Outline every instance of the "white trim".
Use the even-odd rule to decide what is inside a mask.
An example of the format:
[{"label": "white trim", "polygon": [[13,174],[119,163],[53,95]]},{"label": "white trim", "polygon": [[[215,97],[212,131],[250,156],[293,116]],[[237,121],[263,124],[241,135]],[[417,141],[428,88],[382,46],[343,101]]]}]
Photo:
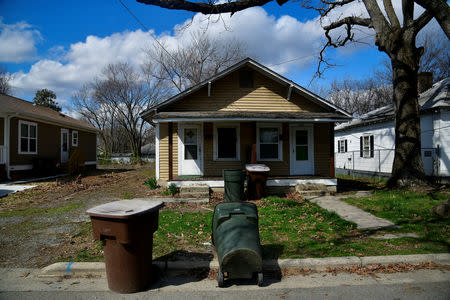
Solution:
[{"label": "white trim", "polygon": [[[337,186],[337,179],[275,179],[267,181],[267,186],[272,187],[291,186],[295,186],[299,184],[323,184],[327,186]],[[205,180],[203,181],[168,181],[166,185],[174,184],[178,187],[189,187],[196,186],[207,185],[212,188],[219,188],[224,187],[224,180]]]},{"label": "white trim", "polygon": [[[240,161],[240,123],[218,123],[214,122],[213,141],[213,160],[216,161]],[[218,135],[217,128],[235,128],[236,130],[237,141],[236,142],[236,157],[234,158],[218,158]]]},{"label": "white trim", "polygon": [[87,161],[86,160],[85,165],[97,165],[97,161]]},{"label": "white trim", "polygon": [[293,84],[289,85],[286,99],[288,100],[286,101],[290,101],[290,99],[292,91],[293,85],[291,85]]},{"label": "white trim", "polygon": [[[71,138],[72,142],[72,146],[74,147],[78,147],[78,142],[79,136],[78,131],[74,130],[72,130]],[[74,143],[74,135],[76,132],[76,143]]]},{"label": "white trim", "polygon": [[219,122],[242,121],[249,121],[272,122],[296,122],[303,123],[308,122],[306,123],[315,122],[345,122],[349,119],[329,118],[322,118],[302,119],[280,118],[279,119],[275,118],[271,119],[272,118],[168,118],[166,119],[153,119],[154,124],[155,123],[181,122]]},{"label": "white trim", "polygon": [[[203,127],[203,123],[178,123],[178,175],[198,175],[203,176],[204,172],[204,144]],[[183,174],[183,168],[184,146],[183,139],[184,141],[184,129],[189,127],[194,126],[199,129],[198,134],[198,139],[200,139],[199,144],[198,152],[199,158],[199,174]]]},{"label": "white trim", "polygon": [[[283,146],[282,148],[283,140],[281,139],[282,133],[282,124],[280,123],[257,123],[256,133],[257,145],[257,151],[256,149],[257,155],[257,161],[283,161]],[[260,156],[260,142],[259,129],[262,128],[277,128],[278,130],[278,158],[274,159],[262,159]]]},{"label": "white trim", "polygon": [[9,170],[14,171],[31,170],[33,169],[33,165],[11,165],[10,167],[9,165]]},{"label": "white trim", "polygon": [[208,84],[208,97],[212,96],[211,95],[211,81],[209,81]]},{"label": "white trim", "polygon": [[[30,155],[37,154],[38,152],[38,124],[34,122],[31,122],[19,119],[18,122],[18,154],[23,155]],[[29,126],[28,128],[30,128],[30,126],[34,126],[36,127],[36,138],[35,136],[36,144],[36,151],[30,152],[32,151],[27,151],[25,152],[21,151],[21,125],[24,124]],[[28,130],[28,138],[27,136],[28,142],[28,150],[30,145],[30,143],[29,142],[31,138],[29,135],[30,135],[30,130]]]},{"label": "white trim", "polygon": [[[313,124],[298,125],[294,124],[290,124],[289,129],[289,142],[290,164],[290,175],[315,175],[314,150],[314,128]],[[294,131],[297,129],[304,130],[308,130],[308,153],[309,161],[311,165],[311,173],[302,174],[298,172],[295,168],[295,159],[296,153]]]},{"label": "white trim", "polygon": [[160,126],[157,122],[155,129],[155,171],[156,171],[155,174],[157,181],[160,177],[160,151],[159,147],[160,141]]}]

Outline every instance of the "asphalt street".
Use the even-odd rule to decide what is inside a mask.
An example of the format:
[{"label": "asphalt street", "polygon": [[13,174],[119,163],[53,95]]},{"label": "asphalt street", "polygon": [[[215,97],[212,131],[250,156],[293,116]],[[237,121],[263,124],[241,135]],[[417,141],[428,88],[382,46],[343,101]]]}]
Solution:
[{"label": "asphalt street", "polygon": [[0,273],[0,299],[247,299],[393,299],[450,299],[450,271],[442,270],[419,270],[408,272],[387,274],[363,275],[344,273],[333,274],[324,272],[307,275],[299,275],[286,277],[281,280],[273,278],[266,278],[264,287],[257,287],[255,283],[250,281],[244,282],[237,281],[231,282],[224,288],[218,288],[216,280],[205,279],[201,280],[184,276],[164,277],[152,286],[148,291],[134,294],[122,295],[109,291],[105,277],[78,278],[46,277],[38,277],[40,271],[25,269],[2,269]]}]

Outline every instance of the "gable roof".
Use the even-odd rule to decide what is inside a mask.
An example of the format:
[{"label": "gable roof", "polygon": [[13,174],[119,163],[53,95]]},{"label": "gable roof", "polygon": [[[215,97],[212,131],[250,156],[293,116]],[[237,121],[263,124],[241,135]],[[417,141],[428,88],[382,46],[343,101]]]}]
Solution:
[{"label": "gable roof", "polygon": [[[423,113],[431,109],[441,107],[450,107],[450,78],[446,78],[436,83],[429,89],[419,95],[418,101],[420,109],[420,113]],[[349,122],[341,124],[335,127],[335,131],[341,131],[356,127],[393,120],[395,117],[393,103],[369,112]]]},{"label": "gable roof", "polygon": [[309,100],[325,108],[331,112],[335,112],[345,118],[349,118],[352,116],[344,110],[297,84],[255,61],[250,58],[247,58],[226,69],[212,77],[168,99],[152,106],[147,110],[141,113],[141,118],[149,117],[153,114],[155,114],[161,109],[169,105],[181,100],[187,96],[197,91],[211,83],[220,79],[245,66],[249,67],[255,70],[287,87],[291,86],[293,91],[295,91]]},{"label": "gable roof", "polygon": [[33,103],[11,96],[3,94],[0,94],[0,113],[18,116],[19,117],[26,117],[38,120],[44,122],[57,123],[58,125],[81,129],[88,131],[98,131],[95,127],[82,121],[72,118],[66,115],[49,108],[41,106],[34,105]]}]

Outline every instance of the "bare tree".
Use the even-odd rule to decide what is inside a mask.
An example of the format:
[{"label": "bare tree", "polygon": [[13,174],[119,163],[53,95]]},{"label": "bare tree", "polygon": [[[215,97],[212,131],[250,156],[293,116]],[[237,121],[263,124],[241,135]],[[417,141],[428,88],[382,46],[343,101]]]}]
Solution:
[{"label": "bare tree", "polygon": [[148,63],[151,63],[153,68],[146,67],[145,69],[151,72],[153,76],[167,82],[174,86],[177,91],[180,92],[216,74],[224,69],[245,58],[245,50],[241,43],[235,40],[225,42],[211,37],[204,32],[197,31],[191,34],[190,43],[173,50],[169,50],[165,47],[158,44],[153,48],[147,51],[148,57]]},{"label": "bare tree", "polygon": [[7,72],[7,70],[6,66],[2,65],[0,65],[0,94],[10,94],[12,90],[11,87],[10,82],[12,78],[12,75]]},{"label": "bare tree", "polygon": [[356,117],[365,113],[392,103],[392,86],[388,85],[383,85],[381,81],[377,81],[373,78],[358,80],[347,78],[340,80],[334,80],[331,84],[328,100],[341,107]]},{"label": "bare tree", "polygon": [[106,157],[109,158],[114,150],[115,132],[115,114],[116,109],[110,106],[104,105],[99,99],[95,98],[93,91],[90,86],[86,85],[72,95],[73,108],[81,115],[83,121],[87,122],[95,127],[99,129],[99,133],[101,140],[101,146],[103,146],[103,151]]},{"label": "bare tree", "polygon": [[[420,120],[418,105],[417,82],[417,76],[420,58],[423,53],[423,47],[416,47],[416,35],[435,17],[448,39],[450,35],[450,8],[445,0],[402,0],[402,6],[403,20],[402,25],[394,10],[391,0],[383,0],[385,15],[376,0],[361,0],[370,17],[341,14],[338,19],[323,26],[327,41],[320,54],[320,60],[317,72],[321,74],[323,67],[329,65],[324,53],[328,47],[340,47],[354,41],[354,30],[361,27],[375,30],[375,44],[379,50],[386,53],[390,58],[393,71],[393,100],[396,117],[395,122],[396,149],[391,178],[388,183],[389,186],[401,186],[424,182],[425,176],[421,155]],[[197,2],[173,0],[136,0],[139,2],[171,9],[180,9],[207,14],[231,13],[255,6],[262,6],[272,0],[236,0],[217,3],[213,1],[205,2]],[[360,2],[356,0],[320,0],[316,1],[302,0],[303,7],[316,10],[324,21],[333,12],[342,7],[346,8],[350,4]],[[414,20],[414,3],[421,5],[426,10]],[[344,34],[331,35],[331,32],[344,28]],[[280,6],[289,0],[276,0]]]},{"label": "bare tree", "polygon": [[[418,44],[423,45],[424,49],[424,52],[420,59],[419,66],[419,72],[433,72],[433,82],[437,82],[450,76],[450,41],[440,32],[431,31],[424,34],[418,38]],[[393,73],[390,59],[386,58],[382,60],[382,67],[377,69],[374,74],[376,78],[385,82],[385,84],[392,84]]]},{"label": "bare tree", "polygon": [[120,126],[125,129],[131,149],[133,157],[138,158],[141,156],[142,137],[148,129],[143,120],[139,117],[140,113],[149,108],[155,101],[159,101],[165,94],[164,86],[160,80],[143,76],[142,73],[138,72],[128,63],[115,63],[107,66],[103,71],[100,78],[99,76],[92,85],[95,99],[115,112],[114,116]]}]

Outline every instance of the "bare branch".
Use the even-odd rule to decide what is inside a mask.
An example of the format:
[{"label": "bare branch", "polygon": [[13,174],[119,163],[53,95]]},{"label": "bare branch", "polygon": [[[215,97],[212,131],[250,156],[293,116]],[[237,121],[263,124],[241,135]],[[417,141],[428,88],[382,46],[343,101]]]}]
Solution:
[{"label": "bare branch", "polygon": [[[193,2],[180,0],[137,0],[138,2],[149,5],[153,5],[158,6],[164,8],[171,9],[184,10],[194,12],[199,12],[205,14],[233,13],[251,7],[258,6],[262,6],[269,2],[273,0],[240,0],[232,2],[228,2],[215,5],[213,1],[208,1],[208,3],[197,2]],[[281,5],[288,1],[282,0],[277,2]]]},{"label": "bare branch", "polygon": [[392,4],[391,0],[383,0],[384,6],[390,22],[393,27],[400,27],[400,23],[392,5]]},{"label": "bare branch", "polygon": [[416,34],[433,19],[433,18],[432,14],[428,11],[426,11],[421,15],[414,21],[413,26],[415,34]]},{"label": "bare branch", "polygon": [[414,5],[414,1],[412,0],[402,0],[403,19],[403,23],[404,27],[408,27],[413,23]]},{"label": "bare branch", "polygon": [[445,0],[415,0],[416,4],[417,3],[431,13],[436,19],[448,38],[450,39],[450,8],[448,4],[447,4]]}]

